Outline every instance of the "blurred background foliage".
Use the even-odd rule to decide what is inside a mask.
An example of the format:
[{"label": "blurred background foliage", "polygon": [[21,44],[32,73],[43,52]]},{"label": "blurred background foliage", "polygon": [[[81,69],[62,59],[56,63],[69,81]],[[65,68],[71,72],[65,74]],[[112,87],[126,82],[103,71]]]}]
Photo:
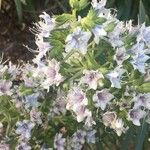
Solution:
[{"label": "blurred background foliage", "polygon": [[[18,20],[20,22],[26,21],[27,16],[31,16],[29,18],[36,20],[38,15],[43,11],[50,12],[48,13],[58,14],[64,12],[68,12],[70,8],[69,9],[69,5],[68,0],[0,0],[0,10],[3,11],[13,7],[12,5],[16,6],[15,7],[15,10],[17,14]],[[150,4],[150,0],[107,0],[107,8],[114,8],[115,11],[116,9],[118,19],[123,20],[130,20],[130,19],[134,20],[135,25],[136,24],[146,22],[148,26],[150,23],[150,10],[149,12]]]}]

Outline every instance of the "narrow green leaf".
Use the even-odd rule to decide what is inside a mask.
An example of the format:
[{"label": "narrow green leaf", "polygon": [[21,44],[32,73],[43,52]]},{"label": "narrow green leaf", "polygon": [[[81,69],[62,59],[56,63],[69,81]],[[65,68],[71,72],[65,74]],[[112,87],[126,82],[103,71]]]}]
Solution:
[{"label": "narrow green leaf", "polygon": [[20,0],[14,0],[15,2],[15,4],[16,8],[19,21],[20,22],[22,22],[22,16],[23,18],[22,9],[22,5]]},{"label": "narrow green leaf", "polygon": [[141,24],[145,22],[146,20],[146,14],[144,6],[142,0],[140,0],[139,7],[139,24]]},{"label": "narrow green leaf", "polygon": [[137,142],[135,148],[135,150],[143,150],[143,145],[145,138],[145,137],[147,133],[148,125],[145,121],[145,119],[144,119],[140,130],[137,136]]}]

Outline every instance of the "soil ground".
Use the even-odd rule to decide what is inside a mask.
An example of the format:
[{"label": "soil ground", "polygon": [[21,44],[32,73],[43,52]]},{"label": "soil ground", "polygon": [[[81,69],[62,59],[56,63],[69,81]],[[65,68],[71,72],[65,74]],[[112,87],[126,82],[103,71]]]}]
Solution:
[{"label": "soil ground", "polygon": [[4,54],[3,61],[8,59],[12,61],[13,63],[17,63],[21,60],[26,61],[31,60],[34,56],[35,55],[26,49],[23,45],[29,45],[27,46],[33,49],[36,49],[35,40],[35,39],[34,35],[28,30],[33,26],[33,21],[34,23],[37,18],[38,21],[38,15],[42,13],[44,11],[48,12],[50,14],[57,14],[61,13],[65,11],[65,9],[63,5],[61,5],[61,4],[66,1],[60,0],[61,1],[55,0],[50,0],[48,6],[44,6],[43,1],[35,1],[36,13],[35,11],[36,17],[36,19],[33,19],[33,17],[32,12],[23,10],[23,21],[20,23],[18,23],[17,13],[15,5],[14,0],[2,0],[2,5],[0,9],[0,54],[2,53]]}]

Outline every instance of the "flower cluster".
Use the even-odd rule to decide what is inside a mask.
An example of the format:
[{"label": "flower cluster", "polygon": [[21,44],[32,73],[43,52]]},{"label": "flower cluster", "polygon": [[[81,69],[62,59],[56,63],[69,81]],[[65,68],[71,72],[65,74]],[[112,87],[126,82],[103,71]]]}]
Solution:
[{"label": "flower cluster", "polygon": [[[150,27],[146,27],[145,24],[133,26],[131,21],[124,23],[119,21],[110,9],[105,9],[106,0],[99,1],[93,0],[90,4],[90,9],[86,15],[80,16],[80,10],[87,8],[87,0],[79,1],[71,0],[70,5],[72,8],[72,14],[64,14],[51,17],[45,12],[40,16],[40,22],[33,24],[36,26],[31,30],[35,35],[37,48],[35,57],[31,63],[27,63],[20,66],[13,65],[9,61],[8,65],[0,63],[0,100],[1,104],[0,108],[1,112],[0,121],[0,149],[4,149],[29,150],[33,149],[42,150],[50,150],[54,149],[61,150],[78,150],[92,148],[94,149],[100,142],[106,140],[100,135],[104,134],[109,135],[110,132],[119,136],[123,136],[133,125],[140,126],[146,122],[150,123],[150,85],[149,81]],[[106,129],[111,130],[108,133]]]}]

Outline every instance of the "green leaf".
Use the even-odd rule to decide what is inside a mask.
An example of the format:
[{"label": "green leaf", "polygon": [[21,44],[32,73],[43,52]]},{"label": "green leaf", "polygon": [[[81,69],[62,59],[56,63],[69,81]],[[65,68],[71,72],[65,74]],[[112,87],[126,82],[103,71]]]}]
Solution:
[{"label": "green leaf", "polygon": [[147,133],[148,125],[145,121],[145,119],[144,119],[140,130],[137,137],[137,141],[136,145],[135,150],[143,150],[143,145],[145,138],[145,137],[148,132]]},{"label": "green leaf", "polygon": [[73,15],[69,14],[65,14],[64,12],[64,14],[57,16],[56,17],[56,21],[58,25],[61,25],[67,22],[71,21],[75,19]]},{"label": "green leaf", "polygon": [[114,22],[111,22],[108,24],[107,25],[104,29],[106,32],[112,32],[114,29],[116,25],[117,24],[113,21]]},{"label": "green leaf", "polygon": [[149,93],[150,91],[150,82],[147,82],[143,84],[142,85],[137,87],[136,90],[139,92],[145,93]]},{"label": "green leaf", "polygon": [[87,15],[87,17],[84,17],[81,21],[81,25],[86,29],[90,29],[95,28],[93,27],[97,24],[101,24],[105,22],[106,20],[106,19],[102,17],[98,17],[96,11],[92,9],[90,9]]},{"label": "green leaf", "polygon": [[142,0],[140,0],[139,7],[139,24],[141,24],[145,22],[146,20],[146,14],[144,6]]},{"label": "green leaf", "polygon": [[89,0],[69,0],[69,3],[72,8],[78,11],[82,10],[83,9],[89,4],[88,1]]},{"label": "green leaf", "polygon": [[21,95],[28,95],[33,93],[33,92],[32,88],[26,87],[22,85],[19,87],[19,93],[20,91]]},{"label": "green leaf", "polygon": [[20,0],[14,0],[15,2],[17,13],[19,21],[20,22],[22,22],[23,15],[22,12],[22,5]]},{"label": "green leaf", "polygon": [[87,2],[90,0],[80,0],[79,5],[80,9],[78,10],[81,10],[85,8],[89,3]]}]

